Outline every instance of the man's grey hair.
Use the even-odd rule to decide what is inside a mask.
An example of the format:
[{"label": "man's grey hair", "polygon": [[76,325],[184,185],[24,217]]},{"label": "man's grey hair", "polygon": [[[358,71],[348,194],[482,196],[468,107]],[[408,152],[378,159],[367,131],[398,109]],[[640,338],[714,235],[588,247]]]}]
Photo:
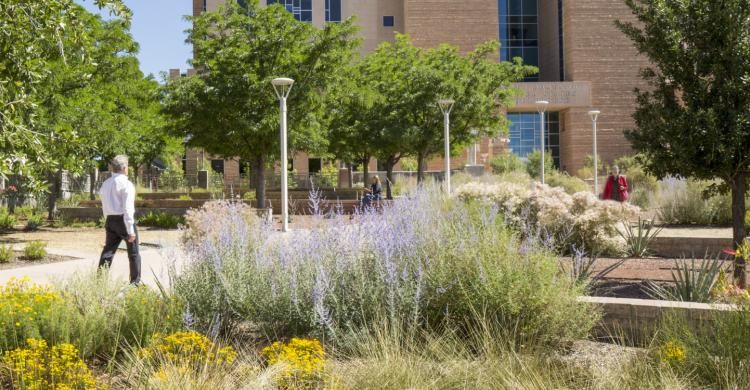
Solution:
[{"label": "man's grey hair", "polygon": [[114,157],[111,163],[112,171],[116,173],[122,172],[128,165],[128,157],[124,155],[119,155],[115,157]]}]

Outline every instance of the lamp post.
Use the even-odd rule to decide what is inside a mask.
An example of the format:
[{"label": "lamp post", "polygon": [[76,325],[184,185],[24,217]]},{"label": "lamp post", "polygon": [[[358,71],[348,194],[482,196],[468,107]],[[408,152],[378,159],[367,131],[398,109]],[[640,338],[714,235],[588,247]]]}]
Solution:
[{"label": "lamp post", "polygon": [[282,223],[282,232],[288,232],[288,196],[287,173],[287,108],[286,101],[293,84],[294,80],[287,78],[276,78],[271,81],[280,103],[280,126],[281,160],[281,201]]},{"label": "lamp post", "polygon": [[588,112],[588,113],[592,121],[593,127],[593,159],[594,181],[594,192],[597,197],[599,195],[598,188],[598,167],[597,144],[597,121],[600,111],[598,110],[592,110]]},{"label": "lamp post", "polygon": [[444,168],[445,172],[444,183],[444,188],[446,193],[450,194],[451,190],[450,175],[450,153],[449,130],[449,116],[455,101],[451,99],[440,99],[438,104],[444,116]]},{"label": "lamp post", "polygon": [[549,101],[536,101],[537,109],[540,115],[541,129],[540,141],[541,147],[540,175],[541,183],[544,184],[545,182],[545,114]]}]

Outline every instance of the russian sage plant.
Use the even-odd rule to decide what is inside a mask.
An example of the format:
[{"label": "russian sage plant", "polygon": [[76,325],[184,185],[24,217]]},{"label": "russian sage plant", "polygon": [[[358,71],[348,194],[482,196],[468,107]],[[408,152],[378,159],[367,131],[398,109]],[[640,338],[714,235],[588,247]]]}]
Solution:
[{"label": "russian sage plant", "polygon": [[174,276],[173,285],[177,294],[185,300],[196,326],[214,330],[244,324],[273,340],[282,337],[312,335],[336,342],[379,321],[411,330],[452,329],[462,332],[487,320],[504,325],[510,338],[519,345],[530,341],[557,344],[585,336],[598,314],[575,300],[582,290],[570,277],[559,273],[555,256],[544,244],[545,239],[521,241],[515,231],[508,228],[499,207],[447,198],[435,191],[419,190],[411,196],[383,206],[382,210],[363,210],[351,222],[336,212],[333,222],[316,213],[317,227],[288,234],[273,233],[267,226],[248,222],[232,204],[224,204],[220,213],[222,220],[207,219],[215,228],[212,238],[187,232],[185,246],[190,262],[184,271]]}]

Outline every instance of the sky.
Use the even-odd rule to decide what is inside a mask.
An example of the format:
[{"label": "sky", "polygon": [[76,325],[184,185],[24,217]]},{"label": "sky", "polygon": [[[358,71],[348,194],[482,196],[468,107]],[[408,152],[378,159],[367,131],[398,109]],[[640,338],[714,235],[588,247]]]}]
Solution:
[{"label": "sky", "polygon": [[[160,72],[167,72],[171,68],[179,68],[183,70],[188,67],[187,61],[192,55],[192,48],[184,42],[186,37],[184,31],[190,24],[184,20],[183,16],[192,14],[192,0],[124,0],[124,2],[133,12],[131,31],[135,41],[139,43],[139,52],[138,56],[141,70],[147,75],[151,73],[161,82]],[[107,9],[101,11],[93,4],[93,0],[75,0],[90,11],[100,13],[107,18],[109,13]]]}]

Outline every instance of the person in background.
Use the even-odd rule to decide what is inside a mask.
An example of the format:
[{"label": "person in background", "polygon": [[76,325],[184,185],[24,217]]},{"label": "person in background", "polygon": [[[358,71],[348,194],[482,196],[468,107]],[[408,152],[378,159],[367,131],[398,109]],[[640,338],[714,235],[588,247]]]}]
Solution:
[{"label": "person in background", "polygon": [[370,206],[373,200],[377,201],[381,199],[382,187],[378,176],[373,176],[371,185],[369,189],[367,188],[363,190],[367,193],[363,196],[362,203],[363,206],[366,207]]},{"label": "person in background", "polygon": [[620,174],[619,167],[615,165],[606,182],[602,196],[602,199],[607,200],[614,200],[619,202],[623,202],[627,201],[629,197],[627,180],[625,176]]},{"label": "person in background", "polygon": [[128,180],[128,158],[123,155],[118,155],[112,161],[110,167],[112,174],[102,185],[100,191],[103,212],[106,218],[105,228],[106,236],[105,245],[100,257],[99,267],[110,268],[114,256],[122,240],[126,241],[130,272],[130,283],[136,285],[140,284],[141,272],[141,258],[139,252],[139,246],[138,235],[134,220],[136,194],[134,185]]}]

